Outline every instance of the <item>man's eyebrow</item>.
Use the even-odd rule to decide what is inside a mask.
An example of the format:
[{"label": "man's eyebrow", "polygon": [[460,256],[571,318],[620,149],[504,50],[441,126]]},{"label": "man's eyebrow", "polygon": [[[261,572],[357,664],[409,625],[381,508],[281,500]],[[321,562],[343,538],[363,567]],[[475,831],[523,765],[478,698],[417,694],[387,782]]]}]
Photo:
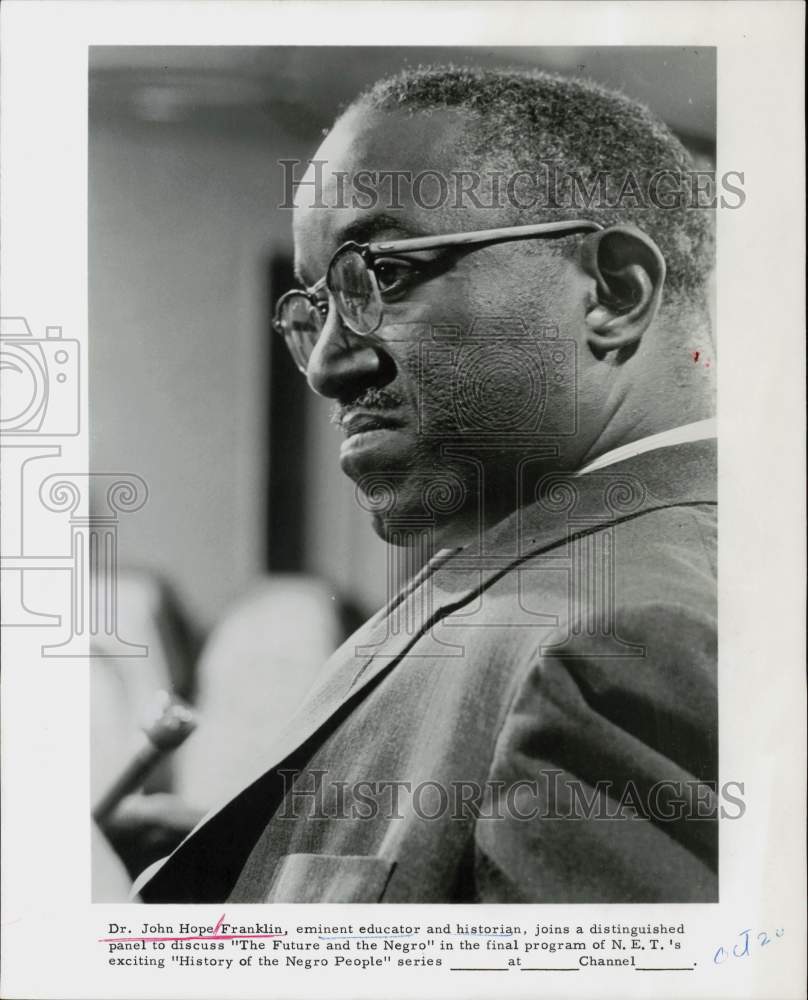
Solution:
[{"label": "man's eyebrow", "polygon": [[338,245],[348,241],[360,243],[370,242],[375,237],[383,233],[388,234],[394,233],[404,238],[412,236],[428,235],[407,223],[401,217],[385,213],[380,213],[375,215],[353,220],[336,233],[336,241]]}]

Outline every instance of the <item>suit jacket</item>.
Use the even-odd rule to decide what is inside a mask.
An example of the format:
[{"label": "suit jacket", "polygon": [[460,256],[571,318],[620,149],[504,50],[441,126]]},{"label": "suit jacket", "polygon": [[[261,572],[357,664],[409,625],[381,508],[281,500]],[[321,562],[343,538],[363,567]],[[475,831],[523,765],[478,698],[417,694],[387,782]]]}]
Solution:
[{"label": "suit jacket", "polygon": [[582,476],[546,475],[531,501],[467,549],[439,553],[409,586],[346,642],[328,661],[318,687],[271,745],[245,790],[210,816],[147,878],[139,891],[146,902],[700,902],[717,900],[716,443],[703,441],[659,449]]}]

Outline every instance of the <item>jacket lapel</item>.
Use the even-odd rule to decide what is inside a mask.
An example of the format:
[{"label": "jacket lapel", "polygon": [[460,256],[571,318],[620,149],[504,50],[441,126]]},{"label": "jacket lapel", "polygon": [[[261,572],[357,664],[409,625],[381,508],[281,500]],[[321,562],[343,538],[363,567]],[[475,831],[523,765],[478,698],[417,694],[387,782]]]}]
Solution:
[{"label": "jacket lapel", "polygon": [[[211,811],[164,863],[169,869],[198,846],[220,839],[238,820],[233,819],[261,804],[260,813],[276,808],[275,794],[269,794],[269,781],[276,769],[296,758],[309,756],[306,750],[321,730],[330,731],[329,721],[336,725],[372,682],[394,667],[418,641],[418,656],[463,656],[463,647],[439,640],[430,627],[477,597],[496,580],[529,557],[578,536],[659,508],[688,503],[714,503],[716,499],[715,441],[703,441],[659,449],[582,476],[552,473],[531,484],[532,496],[524,495],[527,503],[464,550],[444,550],[436,554],[410,584],[372,618],[333,655],[323,672],[323,679],[268,750],[252,782],[237,797]],[[148,888],[162,881],[158,873]]]}]

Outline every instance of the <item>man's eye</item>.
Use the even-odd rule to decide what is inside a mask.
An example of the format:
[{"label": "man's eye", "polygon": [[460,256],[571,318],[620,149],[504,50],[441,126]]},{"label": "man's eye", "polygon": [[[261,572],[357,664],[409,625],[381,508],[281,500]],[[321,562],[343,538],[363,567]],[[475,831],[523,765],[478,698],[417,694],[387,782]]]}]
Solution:
[{"label": "man's eye", "polygon": [[386,260],[377,260],[374,264],[373,269],[381,292],[388,295],[392,295],[404,291],[416,274],[416,269],[412,264],[399,260],[390,259]]}]

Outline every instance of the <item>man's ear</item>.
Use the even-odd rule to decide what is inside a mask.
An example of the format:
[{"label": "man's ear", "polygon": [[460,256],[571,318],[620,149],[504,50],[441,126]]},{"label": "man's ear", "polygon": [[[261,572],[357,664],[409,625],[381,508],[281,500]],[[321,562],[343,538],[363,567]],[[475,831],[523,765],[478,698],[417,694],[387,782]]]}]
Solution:
[{"label": "man's ear", "polygon": [[581,246],[581,266],[597,283],[586,312],[587,338],[591,348],[599,354],[625,348],[636,348],[659,309],[666,270],[664,258],[655,242],[639,229],[626,225],[615,225],[586,237]]}]

